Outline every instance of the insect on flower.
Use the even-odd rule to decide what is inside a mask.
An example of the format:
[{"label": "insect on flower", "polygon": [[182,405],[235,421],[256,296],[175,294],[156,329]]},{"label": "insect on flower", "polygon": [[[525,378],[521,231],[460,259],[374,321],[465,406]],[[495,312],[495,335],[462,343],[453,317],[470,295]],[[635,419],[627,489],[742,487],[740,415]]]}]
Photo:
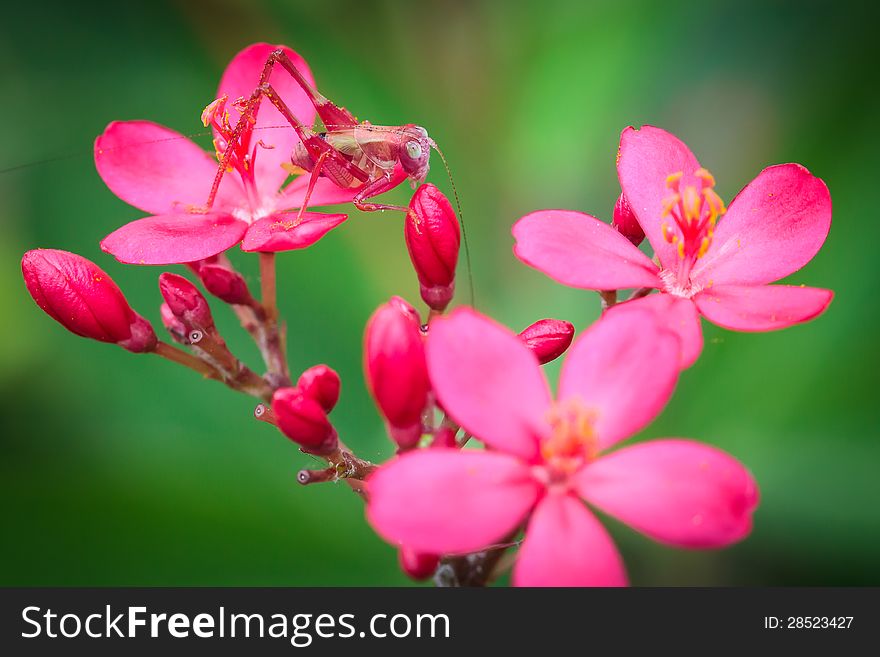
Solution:
[{"label": "insect on flower", "polygon": [[[206,126],[213,124],[222,138],[217,141],[219,165],[205,208],[206,212],[212,207],[223,177],[233,163],[249,156],[248,148],[257,113],[264,98],[270,102],[295,131],[299,138],[290,155],[289,173],[310,173],[308,190],[299,211],[300,215],[305,211],[317,181],[323,176],[341,189],[360,188],[351,201],[361,211],[393,210],[408,211],[407,207],[373,202],[366,200],[392,189],[408,178],[414,188],[424,181],[429,171],[430,149],[436,150],[442,159],[443,155],[423,127],[412,124],[400,126],[381,126],[358,120],[352,113],[329,100],[304,76],[283,48],[275,48],[266,60],[257,85],[249,97],[236,100],[234,104],[241,113],[233,128],[225,109],[227,98],[221,97],[207,107],[202,118]],[[270,77],[276,64],[286,71],[308,97],[323,124],[321,131],[303,123],[295,114],[270,82]]]}]

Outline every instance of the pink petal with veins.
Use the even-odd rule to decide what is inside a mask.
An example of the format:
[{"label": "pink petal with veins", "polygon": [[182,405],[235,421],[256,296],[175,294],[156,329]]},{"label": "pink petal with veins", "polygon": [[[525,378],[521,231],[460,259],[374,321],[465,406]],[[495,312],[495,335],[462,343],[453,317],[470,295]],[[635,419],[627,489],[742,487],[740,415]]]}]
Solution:
[{"label": "pink petal with veins", "polygon": [[778,285],[722,285],[709,288],[698,294],[695,298],[698,310],[710,321],[728,329],[740,331],[767,331],[783,328],[815,318],[827,308],[833,297],[833,291],[818,288]]},{"label": "pink petal with veins", "polygon": [[575,399],[582,407],[596,411],[594,427],[600,449],[606,449],[619,441],[629,437],[649,423],[662,409],[670,397],[678,377],[680,365],[680,343],[676,335],[664,329],[656,314],[646,308],[627,304],[614,313],[610,313],[579,335],[570,349],[561,371],[558,398],[561,403]]},{"label": "pink petal with veins", "polygon": [[153,216],[131,222],[113,232],[101,241],[101,249],[115,256],[121,263],[134,264],[159,265],[195,262],[218,254],[240,242],[249,225],[229,215],[220,213],[198,214],[185,214],[181,213]]},{"label": "pink petal with veins", "polygon": [[594,515],[574,495],[550,493],[542,500],[533,513],[526,530],[524,543],[519,551],[513,573],[513,582],[515,586],[542,587],[627,586],[627,577],[620,554],[607,532]]},{"label": "pink petal with veins", "polygon": [[531,477],[529,467],[517,458],[496,452],[437,448],[408,452],[378,469],[368,480],[367,518],[376,531],[388,541],[421,551],[437,553],[461,553],[479,550],[504,539],[516,528],[536,502],[543,487]]},{"label": "pink petal with veins", "polygon": [[550,407],[550,393],[546,381],[535,356],[516,334],[470,309],[461,308],[431,322],[426,350],[429,373],[438,401],[452,418],[475,437],[493,447],[527,459],[537,458],[539,439],[548,429],[546,415]]},{"label": "pink petal with veins", "polygon": [[562,210],[542,210],[526,215],[516,222],[512,230],[517,243],[513,250],[519,259],[561,283],[575,287],[597,290],[663,286],[657,276],[658,267],[626,238],[610,226],[587,214]]},{"label": "pink petal with veins", "polygon": [[691,276],[695,282],[705,285],[749,284],[754,285],[771,283],[798,270],[812,259],[824,242],[830,228],[832,212],[831,198],[825,183],[799,164],[785,164],[766,168],[732,200],[727,212],[720,220],[707,253],[695,265]]},{"label": "pink petal with veins", "polygon": [[601,457],[581,470],[576,479],[578,490],[585,499],[596,507],[658,541],[680,547],[697,548],[722,547],[743,539],[752,529],[752,514],[758,503],[758,489],[751,475],[737,460],[719,449],[692,441],[677,439],[662,439],[630,446]]},{"label": "pink petal with veins", "polygon": [[[206,203],[218,166],[217,161],[196,144],[179,133],[149,121],[111,122],[95,142],[94,153],[96,167],[105,184],[122,200],[148,213],[161,214],[186,211],[190,207],[201,207]],[[247,202],[240,184],[233,176],[225,175],[214,206],[215,210],[231,209]]]},{"label": "pink petal with veins", "polygon": [[676,247],[663,240],[661,229],[663,219],[663,202],[672,193],[666,184],[667,176],[682,171],[681,188],[692,185],[700,189],[700,181],[693,175],[701,166],[697,159],[685,144],[669,132],[646,124],[639,129],[627,127],[621,135],[617,168],[621,188],[630,206],[664,268],[676,270],[678,263]]},{"label": "pink petal with veins", "polygon": [[315,243],[348,218],[346,214],[327,214],[304,212],[297,222],[297,212],[275,214],[256,221],[249,227],[242,241],[242,250],[249,252],[279,252],[306,248]]}]

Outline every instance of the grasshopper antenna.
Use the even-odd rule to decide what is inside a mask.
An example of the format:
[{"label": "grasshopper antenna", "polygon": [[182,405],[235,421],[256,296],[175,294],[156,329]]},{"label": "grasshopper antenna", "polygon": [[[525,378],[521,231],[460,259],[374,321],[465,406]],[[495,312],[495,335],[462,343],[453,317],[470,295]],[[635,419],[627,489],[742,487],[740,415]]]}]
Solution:
[{"label": "grasshopper antenna", "polygon": [[461,207],[459,195],[447,161],[443,153],[434,140],[428,138],[429,145],[437,152],[443,164],[450,182],[454,197],[458,214],[461,224],[463,242],[469,287],[470,305],[475,308],[475,299],[473,275],[470,251],[465,227],[465,223]]}]

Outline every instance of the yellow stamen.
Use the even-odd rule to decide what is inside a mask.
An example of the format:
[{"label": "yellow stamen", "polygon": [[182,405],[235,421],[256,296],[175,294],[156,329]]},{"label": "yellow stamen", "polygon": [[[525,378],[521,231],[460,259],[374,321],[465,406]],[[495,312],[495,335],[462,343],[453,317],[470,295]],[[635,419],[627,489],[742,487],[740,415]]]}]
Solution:
[{"label": "yellow stamen", "polygon": [[552,427],[551,436],[541,444],[541,454],[545,460],[563,468],[579,467],[585,459],[589,460],[595,457],[598,451],[598,445],[594,427],[597,416],[596,412],[581,405],[578,400],[569,400],[553,406],[546,416]]},{"label": "yellow stamen", "polygon": [[694,175],[699,178],[703,181],[705,187],[712,188],[714,187],[716,183],[713,175],[709,171],[704,168],[701,168],[696,171]]},{"label": "yellow stamen", "polygon": [[700,247],[697,253],[697,260],[703,257],[707,251],[710,243],[709,237],[704,237],[701,242]]},{"label": "yellow stamen", "polygon": [[683,171],[680,171],[669,175],[666,179],[666,186],[671,189],[676,189],[683,175]]}]

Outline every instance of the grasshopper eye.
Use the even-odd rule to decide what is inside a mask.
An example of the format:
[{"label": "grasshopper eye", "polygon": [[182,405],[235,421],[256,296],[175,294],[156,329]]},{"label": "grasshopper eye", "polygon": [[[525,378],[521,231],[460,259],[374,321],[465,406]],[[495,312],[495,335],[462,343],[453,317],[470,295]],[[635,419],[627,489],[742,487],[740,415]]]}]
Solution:
[{"label": "grasshopper eye", "polygon": [[416,141],[408,141],[405,146],[406,152],[409,158],[415,160],[419,159],[422,155],[422,148],[420,144]]}]

